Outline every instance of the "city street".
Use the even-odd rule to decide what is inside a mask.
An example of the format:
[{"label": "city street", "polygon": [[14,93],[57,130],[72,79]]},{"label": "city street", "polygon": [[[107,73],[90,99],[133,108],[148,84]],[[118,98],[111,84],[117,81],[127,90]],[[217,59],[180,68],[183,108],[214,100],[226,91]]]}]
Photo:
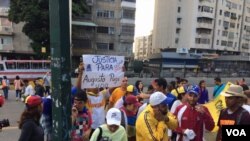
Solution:
[{"label": "city street", "polygon": [[[20,133],[20,131],[18,128],[18,123],[21,114],[24,108],[24,104],[22,102],[18,101],[15,100],[15,91],[11,90],[9,92],[9,100],[5,101],[5,102],[4,106],[0,108],[0,120],[2,120],[6,118],[8,118],[10,123],[10,126],[2,129],[2,132],[0,132],[0,140],[3,141],[17,141],[19,137]],[[0,90],[0,93],[2,93],[2,90]]]}]

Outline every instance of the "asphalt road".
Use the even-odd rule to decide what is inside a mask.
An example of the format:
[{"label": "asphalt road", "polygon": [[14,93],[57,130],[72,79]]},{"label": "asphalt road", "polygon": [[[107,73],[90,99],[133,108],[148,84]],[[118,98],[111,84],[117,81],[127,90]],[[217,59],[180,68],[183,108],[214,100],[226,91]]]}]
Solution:
[{"label": "asphalt road", "polygon": [[[0,132],[0,140],[3,141],[17,141],[20,135],[20,131],[18,128],[18,122],[21,114],[24,108],[24,104],[22,102],[18,101],[15,100],[15,91],[11,90],[9,92],[9,99],[5,101],[5,104],[0,109],[0,120],[7,118],[9,119],[10,125],[9,127],[6,127],[2,129],[2,132]],[[2,93],[2,90],[0,90],[0,93]]]}]

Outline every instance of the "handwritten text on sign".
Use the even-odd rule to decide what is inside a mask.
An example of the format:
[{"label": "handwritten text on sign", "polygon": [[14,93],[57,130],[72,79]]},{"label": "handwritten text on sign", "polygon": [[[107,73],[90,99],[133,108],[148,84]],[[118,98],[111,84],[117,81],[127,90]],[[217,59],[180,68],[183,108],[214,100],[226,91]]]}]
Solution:
[{"label": "handwritten text on sign", "polygon": [[82,79],[82,88],[97,88],[104,87],[102,88],[111,87],[115,87],[120,86],[122,79],[124,76],[124,72],[120,72],[112,73],[114,72],[107,73],[103,73],[94,72],[90,73],[84,73]]},{"label": "handwritten text on sign", "polygon": [[97,71],[102,72],[107,71],[105,72],[110,71],[117,72],[122,71],[122,68],[124,64],[124,56],[116,56],[98,55],[83,55],[83,60],[86,73],[87,72],[91,71],[93,72]]},{"label": "handwritten text on sign", "polygon": [[97,55],[83,55],[83,61],[85,70],[83,75],[82,78],[82,88],[87,88],[114,87],[120,86],[123,76],[124,78],[124,73],[122,69],[124,64],[124,56],[115,56]]}]

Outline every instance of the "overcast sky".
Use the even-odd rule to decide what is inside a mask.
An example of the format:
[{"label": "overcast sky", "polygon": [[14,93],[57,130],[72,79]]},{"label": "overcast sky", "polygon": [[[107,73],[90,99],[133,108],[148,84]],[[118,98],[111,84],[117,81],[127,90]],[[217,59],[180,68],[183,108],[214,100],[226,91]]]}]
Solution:
[{"label": "overcast sky", "polygon": [[0,0],[0,7],[8,7],[9,5],[9,0]]},{"label": "overcast sky", "polygon": [[136,15],[135,24],[136,22],[135,31],[135,37],[146,35],[149,35],[151,30],[153,29],[153,14],[154,4],[154,0],[137,0],[136,3]]}]

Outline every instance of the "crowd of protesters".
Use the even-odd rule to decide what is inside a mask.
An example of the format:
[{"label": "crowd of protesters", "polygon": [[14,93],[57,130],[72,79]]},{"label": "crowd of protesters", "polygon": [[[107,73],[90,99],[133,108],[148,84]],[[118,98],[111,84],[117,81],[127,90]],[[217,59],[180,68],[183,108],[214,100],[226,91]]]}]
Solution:
[{"label": "crowd of protesters", "polygon": [[[218,125],[219,129],[217,134],[216,141],[221,141],[222,137],[222,125],[243,125],[250,124],[250,91],[244,79],[237,81],[235,84],[231,84],[226,91],[223,91],[226,85],[219,77],[215,78],[215,85],[213,93],[213,99],[220,95],[224,95],[227,108],[221,110],[217,125],[216,124],[209,111],[203,104],[210,102],[208,91],[206,87],[206,80],[202,80],[196,85],[190,85],[187,79],[176,78],[176,81],[171,81],[169,84],[165,78],[158,78],[152,81],[146,91],[141,80],[136,81],[134,84],[128,84],[128,79],[126,76],[123,78],[120,86],[116,88],[92,88],[82,89],[81,86],[84,67],[80,64],[78,70],[78,76],[76,84],[72,88],[72,109],[71,113],[72,129],[70,132],[70,137],[72,141],[203,141],[204,137],[204,131],[212,131]],[[24,102],[26,106],[20,118],[19,127],[21,130],[19,141],[45,141],[51,141],[52,125],[52,104],[50,88],[50,81],[47,73],[43,79],[45,83],[40,83],[38,79],[35,82],[35,86],[26,80],[22,80],[17,76],[14,82],[17,100],[21,99],[21,93],[23,93]],[[6,90],[4,90],[4,96],[7,100]]]}]

